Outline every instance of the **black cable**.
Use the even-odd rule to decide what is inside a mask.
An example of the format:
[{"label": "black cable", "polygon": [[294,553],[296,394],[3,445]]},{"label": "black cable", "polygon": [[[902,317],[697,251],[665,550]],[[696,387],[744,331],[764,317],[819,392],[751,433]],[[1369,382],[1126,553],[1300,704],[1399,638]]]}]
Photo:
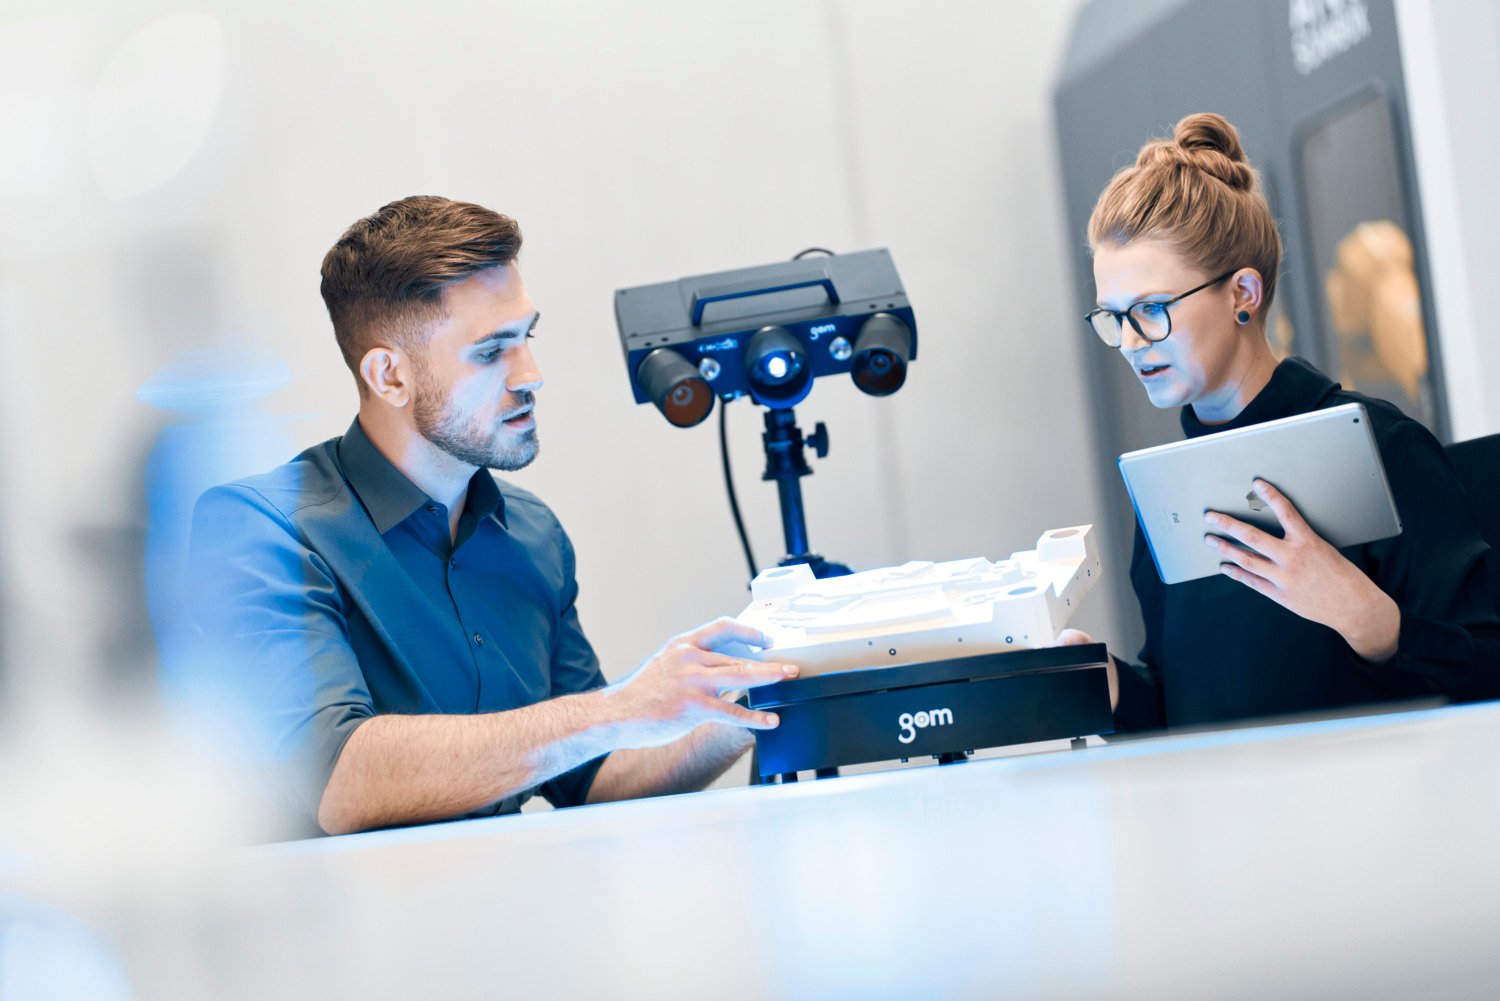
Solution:
[{"label": "black cable", "polygon": [[[728,401],[720,401],[719,439],[722,465],[726,489],[733,518],[748,566],[750,579],[754,578],[758,572],[758,565],[754,557],[737,500],[737,496],[732,476],[727,440],[727,413]],[[791,260],[798,260],[810,254],[818,253],[834,257],[834,252],[829,249],[815,246],[806,248],[795,255]]]},{"label": "black cable", "polygon": [[749,569],[749,578],[753,579],[758,574],[757,566],[743,521],[732,476],[727,441],[727,411],[729,401],[721,401],[720,407],[719,436],[722,466],[726,489],[733,518]]}]

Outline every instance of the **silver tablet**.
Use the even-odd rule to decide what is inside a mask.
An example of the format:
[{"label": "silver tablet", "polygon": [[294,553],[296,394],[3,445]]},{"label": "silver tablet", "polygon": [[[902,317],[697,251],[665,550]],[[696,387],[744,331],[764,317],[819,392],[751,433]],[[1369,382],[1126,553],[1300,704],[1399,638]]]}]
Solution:
[{"label": "silver tablet", "polygon": [[1258,477],[1279,488],[1320,536],[1339,549],[1400,534],[1401,524],[1364,406],[1353,403],[1120,455],[1119,466],[1163,583],[1170,584],[1217,575],[1222,558],[1202,541],[1209,530],[1202,516],[1211,509],[1281,535],[1280,523],[1251,488]]}]

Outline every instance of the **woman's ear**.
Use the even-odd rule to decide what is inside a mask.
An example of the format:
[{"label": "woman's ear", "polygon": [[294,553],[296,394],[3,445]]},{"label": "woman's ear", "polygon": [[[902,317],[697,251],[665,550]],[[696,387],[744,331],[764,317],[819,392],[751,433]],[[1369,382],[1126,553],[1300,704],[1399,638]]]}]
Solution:
[{"label": "woman's ear", "polygon": [[1258,271],[1252,268],[1243,268],[1230,277],[1233,304],[1237,322],[1244,326],[1259,314],[1263,301],[1264,289],[1262,277]]}]

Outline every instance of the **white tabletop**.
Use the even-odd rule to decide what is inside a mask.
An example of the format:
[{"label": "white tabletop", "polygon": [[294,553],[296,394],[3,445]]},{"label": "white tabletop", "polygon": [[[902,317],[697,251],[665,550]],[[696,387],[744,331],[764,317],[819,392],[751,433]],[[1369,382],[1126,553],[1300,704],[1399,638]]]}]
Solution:
[{"label": "white tabletop", "polygon": [[122,920],[112,933],[141,998],[804,997],[1474,998],[1500,996],[1500,830],[1499,705],[1164,738],[1094,748],[384,832],[243,851],[190,892]]}]

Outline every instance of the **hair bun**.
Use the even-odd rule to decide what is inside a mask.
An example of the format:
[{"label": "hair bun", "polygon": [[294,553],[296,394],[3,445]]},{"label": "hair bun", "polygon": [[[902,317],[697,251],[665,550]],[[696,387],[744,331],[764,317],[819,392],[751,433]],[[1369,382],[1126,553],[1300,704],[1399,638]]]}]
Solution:
[{"label": "hair bun", "polygon": [[1198,113],[1182,118],[1175,127],[1173,143],[1188,162],[1232,187],[1241,190],[1252,190],[1255,186],[1255,176],[1247,160],[1237,129],[1222,116],[1212,113]]},{"label": "hair bun", "polygon": [[1184,263],[1208,276],[1249,267],[1259,272],[1263,285],[1262,307],[1272,303],[1283,254],[1281,239],[1258,175],[1247,160],[1237,131],[1218,114],[1197,114],[1181,119],[1172,138],[1155,138],[1142,145],[1134,165],[1118,170],[1096,202],[1088,227],[1089,248],[1097,255],[1102,247],[1124,247],[1138,240],[1158,241]]},{"label": "hair bun", "polygon": [[1174,131],[1174,141],[1181,147],[1188,150],[1213,150],[1237,162],[1245,162],[1245,156],[1237,130],[1222,116],[1212,113],[1198,113],[1182,118],[1177,124]]}]

